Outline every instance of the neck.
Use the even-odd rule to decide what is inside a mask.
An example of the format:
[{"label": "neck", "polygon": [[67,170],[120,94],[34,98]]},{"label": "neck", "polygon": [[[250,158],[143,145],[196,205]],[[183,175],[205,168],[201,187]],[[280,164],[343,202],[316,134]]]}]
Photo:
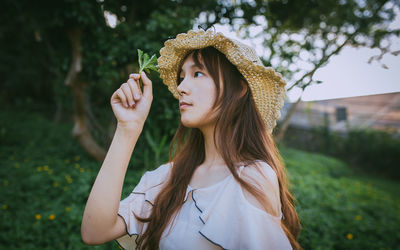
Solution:
[{"label": "neck", "polygon": [[210,126],[204,127],[200,129],[202,132],[204,138],[205,150],[205,159],[202,165],[206,168],[208,169],[212,169],[214,165],[214,167],[226,166],[225,165],[225,163],[220,153],[218,152],[214,143],[214,126]]}]

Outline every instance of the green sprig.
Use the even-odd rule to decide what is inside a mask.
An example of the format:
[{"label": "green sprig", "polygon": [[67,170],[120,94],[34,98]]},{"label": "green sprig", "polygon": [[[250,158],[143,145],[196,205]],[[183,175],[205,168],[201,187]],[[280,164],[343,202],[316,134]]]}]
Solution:
[{"label": "green sprig", "polygon": [[[138,53],[139,69],[139,73],[140,75],[142,71],[144,71],[148,74],[150,73],[150,69],[151,70],[158,72],[157,65],[157,59],[156,55],[152,55],[150,59],[149,56],[147,53],[142,53],[144,52],[139,49],[138,48]],[[142,88],[143,84],[140,78],[140,85]]]}]

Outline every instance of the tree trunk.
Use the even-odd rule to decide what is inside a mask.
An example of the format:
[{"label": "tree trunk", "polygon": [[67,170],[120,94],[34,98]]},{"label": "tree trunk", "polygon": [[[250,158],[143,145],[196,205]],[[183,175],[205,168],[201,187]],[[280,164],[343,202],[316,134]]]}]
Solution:
[{"label": "tree trunk", "polygon": [[281,141],[283,140],[285,134],[290,123],[290,120],[293,115],[295,112],[301,100],[301,96],[300,96],[297,101],[293,104],[285,117],[280,128],[276,137],[275,140],[277,144]]},{"label": "tree trunk", "polygon": [[88,127],[87,118],[85,110],[84,89],[86,85],[80,78],[79,75],[82,70],[81,38],[81,30],[78,28],[73,28],[67,32],[72,48],[72,59],[69,71],[65,81],[65,84],[71,88],[73,93],[74,100],[74,127],[72,133],[73,136],[77,139],[80,144],[87,152],[90,155],[97,161],[101,162],[105,159],[106,154],[105,150],[97,144],[90,133]]}]

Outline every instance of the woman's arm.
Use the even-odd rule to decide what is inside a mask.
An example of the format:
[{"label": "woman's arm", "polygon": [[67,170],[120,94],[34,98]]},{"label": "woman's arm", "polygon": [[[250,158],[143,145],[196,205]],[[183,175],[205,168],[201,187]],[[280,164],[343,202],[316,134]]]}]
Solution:
[{"label": "woman's arm", "polygon": [[[126,227],[122,218],[117,215],[121,198],[122,188],[128,164],[137,141],[142,131],[144,123],[148,115],[152,100],[152,84],[149,78],[143,73],[141,74],[144,86],[142,95],[139,85],[139,75],[131,75],[127,83],[122,84],[120,89],[114,92],[111,98],[111,104],[115,115],[118,121],[118,125],[111,144],[104,161],[93,185],[87,201],[82,220],[81,231],[82,240],[87,244],[101,244],[120,237],[126,233]],[[139,93],[139,97],[134,95]]]},{"label": "woman's arm", "polygon": [[94,183],[88,199],[86,205],[82,221],[81,232],[82,240],[87,244],[101,244],[117,238],[125,234],[126,230],[124,221],[117,214],[119,206],[123,183],[130,158],[136,143],[141,132],[142,128],[138,127],[134,133],[118,126],[108,152]]}]

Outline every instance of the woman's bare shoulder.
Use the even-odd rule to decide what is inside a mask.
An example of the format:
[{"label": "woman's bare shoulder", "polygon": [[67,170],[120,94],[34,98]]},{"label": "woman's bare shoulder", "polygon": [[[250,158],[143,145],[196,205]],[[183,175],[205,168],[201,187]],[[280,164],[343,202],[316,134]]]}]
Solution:
[{"label": "woman's bare shoulder", "polygon": [[278,179],[276,174],[272,167],[266,162],[261,160],[256,160],[251,163],[246,165],[242,170],[241,172],[245,177],[249,177],[257,179],[264,178],[262,179],[267,180],[273,184],[278,184]]},{"label": "woman's bare shoulder", "polygon": [[[263,161],[256,161],[244,167],[241,172],[241,176],[244,180],[253,184],[261,191],[265,194],[268,199],[270,203],[269,205],[270,207],[267,212],[275,216],[278,216],[280,211],[280,200],[279,185],[277,176],[275,172],[269,164]],[[253,195],[245,189],[242,189],[244,195],[248,202],[254,206],[260,209],[265,209],[262,205]]]}]

